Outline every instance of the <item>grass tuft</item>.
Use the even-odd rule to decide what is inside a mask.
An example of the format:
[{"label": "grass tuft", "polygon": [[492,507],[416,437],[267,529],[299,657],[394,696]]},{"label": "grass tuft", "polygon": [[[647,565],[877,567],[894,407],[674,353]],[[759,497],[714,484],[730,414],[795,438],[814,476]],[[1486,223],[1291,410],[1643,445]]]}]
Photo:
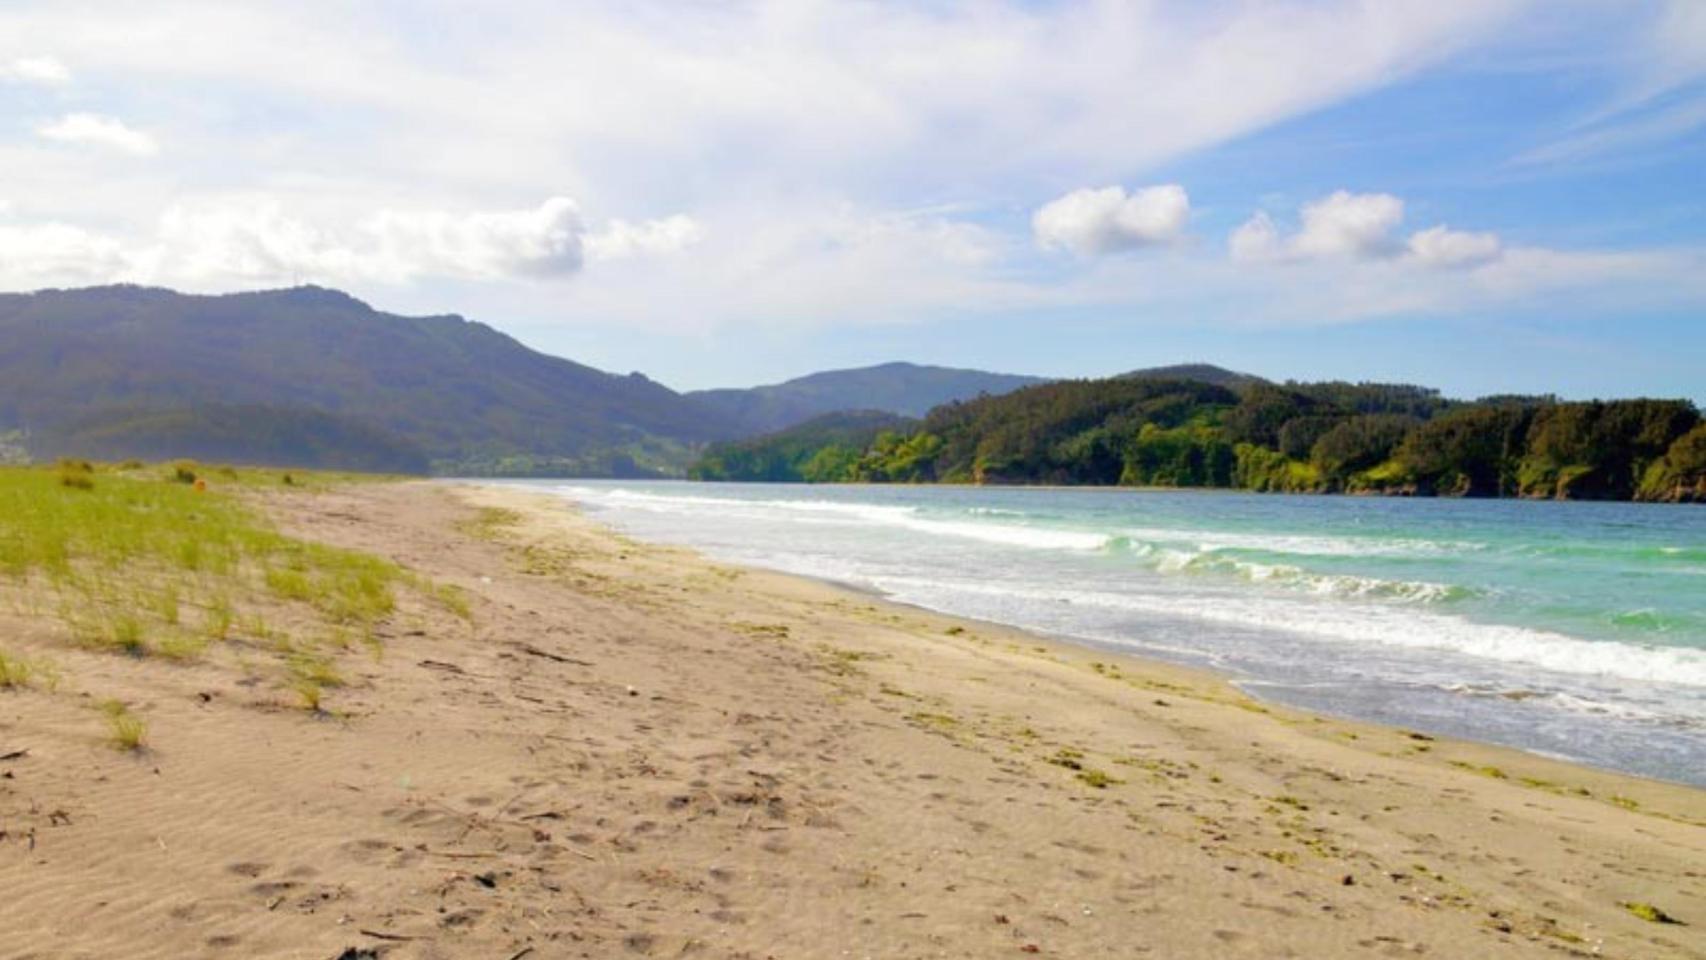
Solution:
[{"label": "grass tuft", "polygon": [[1075,774],[1076,779],[1095,789],[1105,789],[1112,785],[1119,784],[1124,782],[1097,768],[1085,768]]},{"label": "grass tuft", "polygon": [[109,739],[115,748],[132,752],[143,749],[146,739],[146,724],[128,709],[124,703],[115,699],[109,699],[101,702],[97,707],[105,718],[109,728]]},{"label": "grass tuft", "polygon": [[35,672],[33,666],[30,662],[0,653],[0,689],[17,689],[29,686]]},{"label": "grass tuft", "polygon": [[155,650],[161,657],[180,662],[186,662],[199,659],[205,652],[210,641],[203,636],[178,634],[159,641]]},{"label": "grass tuft", "polygon": [[344,681],[329,658],[318,656],[303,652],[298,652],[290,657],[288,664],[291,675],[297,680],[310,682],[322,687],[335,687],[343,685]]},{"label": "grass tuft", "polygon": [[476,538],[486,540],[499,540],[511,529],[522,522],[523,516],[517,511],[511,509],[494,507],[480,507],[474,517],[458,525],[461,532]]},{"label": "grass tuft", "polygon": [[126,654],[137,657],[143,656],[147,652],[142,623],[134,613],[127,611],[121,611],[113,615],[108,622],[109,632],[107,638],[110,646]]},{"label": "grass tuft", "polygon": [[1624,909],[1638,918],[1651,923],[1674,925],[1681,925],[1680,921],[1668,914],[1663,910],[1649,903],[1634,901],[1628,901],[1621,904]]},{"label": "grass tuft", "polygon": [[290,687],[298,696],[305,710],[314,713],[322,713],[323,687],[319,684],[304,678],[298,678],[291,683]]},{"label": "grass tuft", "polygon": [[472,623],[473,615],[467,592],[453,584],[429,584],[427,589],[437,602],[453,615],[466,622]]}]

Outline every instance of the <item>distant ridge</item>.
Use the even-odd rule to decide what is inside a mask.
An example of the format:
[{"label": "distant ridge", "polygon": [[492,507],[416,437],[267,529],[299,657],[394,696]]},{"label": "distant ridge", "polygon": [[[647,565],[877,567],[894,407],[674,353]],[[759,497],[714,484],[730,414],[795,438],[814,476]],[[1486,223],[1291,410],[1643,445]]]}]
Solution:
[{"label": "distant ridge", "polygon": [[375,445],[392,448],[401,462],[429,463],[435,472],[639,474],[679,470],[693,448],[735,433],[726,418],[638,374],[620,376],[540,353],[489,327],[454,315],[407,317],[379,311],[345,293],[312,286],[215,296],[188,295],[157,288],[112,286],[0,295],[0,436],[15,431],[38,458],[70,450],[86,455],[172,455],[197,422],[217,425],[227,459],[286,460],[310,455],[321,465],[359,465]]},{"label": "distant ridge", "polygon": [[739,435],[766,434],[800,424],[822,414],[850,410],[878,411],[917,418],[941,403],[1007,393],[1020,388],[1046,382],[1045,378],[898,362],[867,367],[820,372],[775,384],[742,389],[716,389],[691,392],[687,396],[737,426]]}]

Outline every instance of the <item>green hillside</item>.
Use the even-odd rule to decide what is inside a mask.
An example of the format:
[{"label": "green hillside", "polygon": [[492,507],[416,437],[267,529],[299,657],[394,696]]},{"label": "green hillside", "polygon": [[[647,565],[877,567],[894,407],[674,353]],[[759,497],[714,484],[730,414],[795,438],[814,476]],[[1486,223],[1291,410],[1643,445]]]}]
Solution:
[{"label": "green hillside", "polygon": [[[821,437],[815,449],[801,431],[747,442],[744,462],[760,462],[785,445],[788,462],[817,463],[818,469],[793,479],[828,481],[1121,485],[1246,489],[1253,491],[1601,499],[1706,500],[1706,426],[1691,401],[1643,399],[1565,403],[1549,397],[1499,397],[1470,402],[1448,400],[1432,389],[1402,384],[1239,382],[1236,389],[1216,383],[1123,376],[1109,379],[1062,381],[936,408],[914,429],[879,429],[861,449],[848,450],[845,438]],[[696,465],[695,475],[708,479],[756,479],[729,459]]]},{"label": "green hillside", "polygon": [[917,430],[919,420],[879,411],[852,411],[824,415],[783,431],[750,440],[714,444],[688,473],[692,479],[773,482],[826,482],[855,479],[857,462],[882,436],[893,436]]}]

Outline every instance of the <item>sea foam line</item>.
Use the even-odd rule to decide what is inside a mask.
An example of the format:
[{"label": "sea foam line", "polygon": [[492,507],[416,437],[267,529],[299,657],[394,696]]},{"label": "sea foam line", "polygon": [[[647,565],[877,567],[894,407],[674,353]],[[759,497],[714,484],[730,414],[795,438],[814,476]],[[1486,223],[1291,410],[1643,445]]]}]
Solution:
[{"label": "sea foam line", "polygon": [[1281,597],[1223,598],[1184,597],[1071,589],[1042,590],[1013,585],[889,578],[878,585],[909,599],[943,591],[1024,599],[1038,603],[1061,603],[1280,631],[1296,636],[1354,645],[1379,644],[1392,647],[1440,650],[1508,664],[1529,665],[1560,673],[1613,678],[1647,683],[1706,688],[1706,651],[1677,647],[1648,647],[1612,641],[1587,640],[1545,630],[1507,625],[1478,623],[1454,616],[1370,605],[1335,605]]},{"label": "sea foam line", "polygon": [[767,510],[823,521],[830,517],[1018,548],[1091,552],[1118,548],[1162,574],[1219,574],[1287,590],[1349,598],[1423,604],[1457,600],[1475,593],[1470,589],[1450,584],[1311,572],[1295,565],[1266,563],[1224,555],[1235,548],[1276,550],[1284,547],[1337,556],[1394,555],[1399,544],[1431,542],[1386,540],[1367,543],[1347,539],[1283,535],[1219,535],[1195,530],[1129,529],[1113,534],[1004,522],[926,518],[913,506],[848,503],[816,499],[752,499],[565,486],[556,488],[560,493],[577,498],[666,513],[695,514],[712,508],[724,516],[744,510],[761,519]]}]

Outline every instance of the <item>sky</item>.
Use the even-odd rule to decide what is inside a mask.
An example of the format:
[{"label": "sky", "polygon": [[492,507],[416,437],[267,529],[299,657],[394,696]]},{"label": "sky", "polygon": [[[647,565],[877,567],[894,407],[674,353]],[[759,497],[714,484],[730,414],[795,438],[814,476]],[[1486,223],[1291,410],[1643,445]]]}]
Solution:
[{"label": "sky", "polygon": [[1706,0],[1315,0],[1311,2],[956,2],[432,0],[103,2],[11,0],[0,7],[0,290],[132,282],[207,293],[312,283],[347,290],[383,310],[476,318],[547,352],[686,389],[771,382],[817,370],[900,360],[1056,376],[1096,376],[1171,362],[1206,361],[1275,378],[1419,381],[1455,395],[1684,396],[1706,404]]}]

